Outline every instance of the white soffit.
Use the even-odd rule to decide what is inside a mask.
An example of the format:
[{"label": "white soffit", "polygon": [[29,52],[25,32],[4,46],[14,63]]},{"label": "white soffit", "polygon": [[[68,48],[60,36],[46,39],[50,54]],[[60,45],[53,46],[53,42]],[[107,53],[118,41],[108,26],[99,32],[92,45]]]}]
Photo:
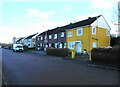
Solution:
[{"label": "white soffit", "polygon": [[103,16],[100,16],[97,20],[92,23],[91,26],[96,26],[110,30],[111,30],[111,29],[107,22]]}]

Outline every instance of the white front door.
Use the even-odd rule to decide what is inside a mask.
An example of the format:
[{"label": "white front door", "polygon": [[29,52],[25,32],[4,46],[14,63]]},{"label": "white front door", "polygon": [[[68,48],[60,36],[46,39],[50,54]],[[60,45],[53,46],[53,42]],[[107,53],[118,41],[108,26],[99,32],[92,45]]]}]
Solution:
[{"label": "white front door", "polygon": [[77,53],[81,53],[82,51],[82,44],[80,42],[76,42],[76,51]]}]

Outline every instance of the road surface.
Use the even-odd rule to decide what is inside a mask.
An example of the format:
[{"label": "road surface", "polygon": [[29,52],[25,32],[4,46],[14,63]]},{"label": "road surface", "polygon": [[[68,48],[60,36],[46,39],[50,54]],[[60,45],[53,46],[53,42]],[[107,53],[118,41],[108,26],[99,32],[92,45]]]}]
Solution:
[{"label": "road surface", "polygon": [[109,70],[100,68],[86,66],[79,64],[74,63],[76,62],[69,62],[68,60],[64,60],[60,58],[49,56],[44,54],[36,55],[38,54],[33,54],[22,52],[13,52],[12,50],[2,49],[2,58],[3,62],[2,65],[3,71],[3,75],[8,86],[9,85],[118,85],[118,71],[113,70]]}]

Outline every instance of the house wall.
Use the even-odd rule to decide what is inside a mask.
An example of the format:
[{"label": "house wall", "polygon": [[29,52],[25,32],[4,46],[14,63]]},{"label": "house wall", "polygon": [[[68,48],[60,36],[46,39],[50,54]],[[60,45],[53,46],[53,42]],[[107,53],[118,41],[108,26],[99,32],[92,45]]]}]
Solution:
[{"label": "house wall", "polygon": [[61,37],[61,33],[63,32],[59,32],[58,34],[59,38],[58,36],[58,41],[61,42],[66,43],[66,33],[64,31],[64,37]]},{"label": "house wall", "polygon": [[[64,37],[60,37],[61,35],[62,30],[61,32],[53,31],[52,32],[48,33],[50,32],[47,33],[47,38],[48,44],[52,44],[50,45],[54,44],[55,47],[55,43],[61,42],[59,43],[63,42],[61,43],[66,43],[66,40],[65,36],[66,38],[66,33],[64,33]],[[44,39],[45,35],[44,33],[39,35],[36,37],[36,48],[40,47],[42,46],[38,46],[38,44],[42,44],[40,43],[45,44],[45,37]],[[54,34],[57,34],[57,39],[54,39]],[[49,39],[49,35],[53,36],[51,37],[53,38]],[[43,40],[41,40],[40,36],[44,37],[43,38]],[[43,45],[42,47],[44,47]],[[39,39],[38,40],[38,38],[39,38]]]},{"label": "house wall", "polygon": [[[66,38],[66,33],[64,31],[64,37],[61,37],[61,32],[52,34],[51,33],[52,37],[51,39],[48,39],[48,43],[52,44],[53,42],[53,44],[58,43],[66,43],[66,39],[65,36]],[[54,34],[57,34],[57,39],[54,39]],[[48,36],[49,36],[49,35],[48,34]]]},{"label": "house wall", "polygon": [[[66,35],[67,41],[66,39],[67,46],[68,48],[68,43],[70,42],[77,41],[81,41],[82,45],[82,52],[85,48],[86,49],[88,50],[89,46],[88,43],[89,39],[88,41],[89,37],[89,36],[87,32],[88,32],[88,27],[83,27],[83,29],[82,36],[77,36],[77,29],[80,27],[72,29],[71,30],[67,30]],[[68,32],[72,32],[72,36],[70,37],[68,37]]]},{"label": "house wall", "polygon": [[35,43],[34,41],[33,43],[33,38],[29,38],[31,39],[25,39],[23,43],[23,45],[28,46],[28,48],[34,48],[35,46],[34,47]]},{"label": "house wall", "polygon": [[91,26],[98,26],[102,28],[110,30],[111,29],[104,17],[102,15],[96,20],[94,20],[96,21],[92,23]]},{"label": "house wall", "polygon": [[[77,36],[77,30],[79,27],[73,29],[67,30],[66,35],[67,41],[66,39],[67,46],[68,48],[68,43],[70,42],[77,41],[81,41],[82,45],[82,52],[83,52],[85,48],[89,53],[92,49],[93,47],[93,42],[96,42],[97,46],[97,47],[101,47],[110,46],[110,36],[106,36],[106,33],[107,29],[102,28],[98,28],[97,26],[96,30],[96,34],[94,34],[96,35],[92,34],[92,26],[84,26],[83,29],[82,36]],[[68,37],[68,32],[72,32],[72,37]]]},{"label": "house wall", "polygon": [[[53,44],[57,43],[58,39],[58,35],[57,34],[57,39],[54,39],[54,34],[50,34],[52,38],[50,40],[49,38],[49,34],[48,37],[48,43],[55,43]],[[56,33],[55,32],[55,34],[56,34]]]},{"label": "house wall", "polygon": [[[36,38],[36,49],[40,48],[41,47],[43,47],[44,43],[44,34],[40,35],[39,34]],[[43,40],[41,40],[41,35],[43,38]],[[39,39],[38,40],[38,38],[39,38]],[[41,45],[42,43],[42,46]]]}]

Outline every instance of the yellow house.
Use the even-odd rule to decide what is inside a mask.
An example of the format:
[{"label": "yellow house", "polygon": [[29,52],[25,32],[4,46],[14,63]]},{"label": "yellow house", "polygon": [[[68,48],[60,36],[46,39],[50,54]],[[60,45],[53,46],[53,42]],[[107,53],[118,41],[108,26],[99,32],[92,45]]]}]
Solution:
[{"label": "yellow house", "polygon": [[85,48],[87,52],[90,52],[92,49],[93,48],[103,47],[110,46],[110,27],[103,16],[101,15],[98,16],[94,17],[89,17],[88,19],[74,23],[70,25],[69,29],[66,30],[66,40],[67,48],[69,48],[71,50],[75,49],[74,48],[75,43],[76,45],[76,52],[78,53],[82,53],[84,50]]}]

